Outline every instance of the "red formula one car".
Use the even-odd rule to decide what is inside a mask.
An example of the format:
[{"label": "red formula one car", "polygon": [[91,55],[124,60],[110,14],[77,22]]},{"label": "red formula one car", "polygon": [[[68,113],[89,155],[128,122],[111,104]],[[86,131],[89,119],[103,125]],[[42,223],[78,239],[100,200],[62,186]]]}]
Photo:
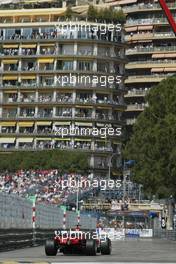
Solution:
[{"label": "red formula one car", "polygon": [[95,232],[81,231],[77,229],[73,231],[72,230],[68,231],[65,231],[67,230],[55,232],[55,234],[54,239],[50,240],[47,240],[45,244],[45,252],[47,256],[55,256],[58,252],[62,252],[64,254],[79,254],[83,255],[94,256],[98,253],[100,253],[103,255],[110,255],[111,253],[111,241],[108,237],[104,236],[105,237],[100,236]]}]

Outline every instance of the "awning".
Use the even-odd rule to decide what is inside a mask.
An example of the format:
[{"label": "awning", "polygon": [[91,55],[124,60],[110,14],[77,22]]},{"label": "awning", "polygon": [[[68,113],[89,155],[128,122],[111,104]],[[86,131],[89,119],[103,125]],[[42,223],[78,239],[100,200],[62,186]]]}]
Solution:
[{"label": "awning", "polygon": [[45,125],[49,126],[53,123],[50,121],[39,121],[35,123],[37,124],[35,125],[41,126],[45,126]]},{"label": "awning", "polygon": [[99,127],[104,127],[105,125],[106,124],[97,123],[96,125]]},{"label": "awning", "polygon": [[163,57],[167,58],[171,58],[176,57],[176,53],[168,53],[164,54],[165,56]]},{"label": "awning", "polygon": [[15,142],[15,138],[0,138],[0,143],[14,143]]},{"label": "awning", "polygon": [[106,140],[108,139],[106,138],[102,139],[96,139],[95,142],[101,142],[105,143],[106,141],[106,144],[111,142]]},{"label": "awning", "polygon": [[153,25],[141,25],[143,26],[138,26],[138,30],[152,30],[153,29]]},{"label": "awning", "polygon": [[17,94],[17,90],[7,90],[9,91],[4,91],[4,94],[13,94],[11,93],[16,94]]},{"label": "awning", "polygon": [[122,0],[117,3],[121,5],[127,4],[134,3],[135,3],[138,1],[136,0]]},{"label": "awning", "polygon": [[147,40],[141,39],[143,40],[139,40],[135,41],[138,43],[142,42],[143,44],[144,42],[147,43],[152,42],[152,40]]},{"label": "awning", "polygon": [[17,141],[19,143],[32,143],[34,139],[32,138],[18,138]]},{"label": "awning", "polygon": [[3,48],[18,48],[19,45],[17,44],[5,44],[4,43]]},{"label": "awning", "polygon": [[54,122],[54,125],[57,125],[55,126],[60,125],[70,125],[72,123],[70,122],[61,122],[57,121],[59,122]]},{"label": "awning", "polygon": [[173,67],[171,68],[164,68],[164,72],[175,72],[176,74],[176,66],[175,68]]},{"label": "awning", "polygon": [[132,32],[137,31],[137,26],[133,26],[131,27],[125,27],[125,31],[128,32]]},{"label": "awning", "polygon": [[53,0],[38,0],[40,1],[32,0],[24,0],[23,1],[25,4],[29,4],[38,2],[42,3],[46,2],[50,3],[48,2],[53,2]]},{"label": "awning", "polygon": [[36,138],[36,140],[43,141],[48,141],[53,139],[51,138]]},{"label": "awning", "polygon": [[91,142],[91,139],[85,139],[81,138],[83,139],[77,138],[73,139],[76,141],[84,141]]},{"label": "awning", "polygon": [[82,126],[87,127],[85,126],[89,127],[92,127],[92,123],[87,123],[79,122],[75,122],[75,125],[80,126]]},{"label": "awning", "polygon": [[79,108],[93,108],[93,106],[89,105],[90,106],[82,105],[77,105],[74,107]]},{"label": "awning", "polygon": [[14,75],[10,75],[9,76],[5,76],[4,75],[3,80],[18,80],[18,76]]},{"label": "awning", "polygon": [[21,91],[23,94],[26,93],[35,93],[35,90],[31,89],[29,90],[25,90],[21,89]]},{"label": "awning", "polygon": [[1,61],[5,64],[15,64],[19,61],[18,60],[14,60],[10,59],[12,60],[3,60]]},{"label": "awning", "polygon": [[16,122],[0,122],[0,125],[3,126],[10,127],[14,127],[16,124]]},{"label": "awning", "polygon": [[39,47],[46,47],[51,46],[55,46],[55,44],[53,43],[43,43],[39,45],[41,46]]},{"label": "awning", "polygon": [[19,47],[24,48],[36,48],[37,45],[35,44],[23,44]]},{"label": "awning", "polygon": [[38,59],[38,63],[53,63],[54,61],[54,59],[50,58],[41,58],[43,59]]},{"label": "awning", "polygon": [[18,123],[19,127],[33,127],[34,123],[35,122],[20,122]]},{"label": "awning", "polygon": [[30,80],[35,80],[36,79],[36,75],[25,75],[21,76],[22,81],[23,80],[27,80],[25,79]]},{"label": "awning", "polygon": [[165,54],[161,53],[159,54],[152,54],[152,58],[164,58],[165,56]]},{"label": "awning", "polygon": [[164,70],[164,68],[153,68],[152,67],[151,72],[163,72]]},{"label": "awning", "polygon": [[70,138],[67,138],[63,137],[65,138],[61,138],[57,137],[59,138],[54,138],[54,140],[59,141],[70,141]]},{"label": "awning", "polygon": [[111,107],[109,106],[97,106],[97,109],[111,109]]}]

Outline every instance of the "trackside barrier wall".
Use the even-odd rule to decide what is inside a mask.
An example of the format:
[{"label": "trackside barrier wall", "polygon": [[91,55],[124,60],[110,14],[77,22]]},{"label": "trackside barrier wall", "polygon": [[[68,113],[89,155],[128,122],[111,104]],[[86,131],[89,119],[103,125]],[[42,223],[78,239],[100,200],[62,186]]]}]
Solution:
[{"label": "trackside barrier wall", "polygon": [[[32,202],[25,199],[21,198],[16,195],[13,195],[5,193],[0,193],[0,229],[9,229],[13,228],[18,229],[32,229],[32,206],[33,208]],[[36,215],[35,224],[36,229],[63,229],[63,210],[56,206],[52,205],[36,204],[36,208],[35,215]],[[81,215],[80,220],[81,227],[84,229],[96,229],[96,218],[89,216],[85,215]],[[66,229],[73,228],[77,223],[77,212],[66,211]]]},{"label": "trackside barrier wall", "polygon": [[154,237],[156,238],[163,239],[172,240],[176,240],[176,230],[170,230],[158,229],[154,229]]}]

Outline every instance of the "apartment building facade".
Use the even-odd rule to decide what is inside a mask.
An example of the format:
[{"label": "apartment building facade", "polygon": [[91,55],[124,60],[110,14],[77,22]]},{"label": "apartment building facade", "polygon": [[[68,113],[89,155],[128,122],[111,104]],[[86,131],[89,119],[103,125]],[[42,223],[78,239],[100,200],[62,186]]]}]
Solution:
[{"label": "apartment building facade", "polygon": [[[98,129],[108,127],[116,129],[123,127],[121,117],[125,108],[123,100],[124,88],[123,79],[119,82],[115,81],[116,76],[124,76],[124,55],[125,51],[122,33],[115,30],[109,33],[107,27],[105,35],[91,29],[99,24],[78,20],[70,22],[62,21],[61,16],[65,9],[61,8],[44,9],[30,9],[0,10],[0,137],[0,151],[20,151],[52,149],[66,149],[71,151],[78,150],[88,153],[90,165],[90,169],[103,176],[107,175],[111,158],[114,153],[120,155],[120,137],[115,134],[105,137],[100,134],[80,134],[80,128]],[[107,80],[108,76],[114,76],[114,81],[110,83]],[[77,132],[70,132],[70,128],[77,128]],[[59,131],[65,131],[63,136]]]},{"label": "apartment building facade", "polygon": [[[165,78],[176,73],[176,41],[175,36],[167,20],[165,15],[158,2],[154,0],[123,0],[118,2],[123,9],[123,11],[127,14],[127,18],[125,26],[125,39],[128,43],[128,47],[126,50],[126,55],[128,59],[128,62],[125,67],[127,77],[125,81],[125,85],[128,92],[125,96],[125,103],[127,104],[127,108],[125,112],[125,119],[130,128],[135,122],[137,117],[144,109],[147,105],[145,98],[146,93],[159,82]],[[176,20],[176,4],[174,0],[168,0],[167,4]]]}]

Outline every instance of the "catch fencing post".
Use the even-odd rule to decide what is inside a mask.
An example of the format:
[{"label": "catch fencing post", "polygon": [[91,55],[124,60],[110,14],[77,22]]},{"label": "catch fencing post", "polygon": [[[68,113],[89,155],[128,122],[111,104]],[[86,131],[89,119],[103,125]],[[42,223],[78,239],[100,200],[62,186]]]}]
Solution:
[{"label": "catch fencing post", "polygon": [[77,223],[79,226],[80,222],[80,211],[78,209],[77,214]]},{"label": "catch fencing post", "polygon": [[36,196],[31,196],[27,198],[32,202],[32,245],[35,246],[36,244]]},{"label": "catch fencing post", "polygon": [[33,240],[32,245],[35,246],[36,244],[36,197],[33,201],[32,212],[32,233],[33,235],[32,242]]},{"label": "catch fencing post", "polygon": [[61,207],[63,211],[63,229],[66,229],[66,218],[67,216],[66,211],[66,207],[64,206]]}]

